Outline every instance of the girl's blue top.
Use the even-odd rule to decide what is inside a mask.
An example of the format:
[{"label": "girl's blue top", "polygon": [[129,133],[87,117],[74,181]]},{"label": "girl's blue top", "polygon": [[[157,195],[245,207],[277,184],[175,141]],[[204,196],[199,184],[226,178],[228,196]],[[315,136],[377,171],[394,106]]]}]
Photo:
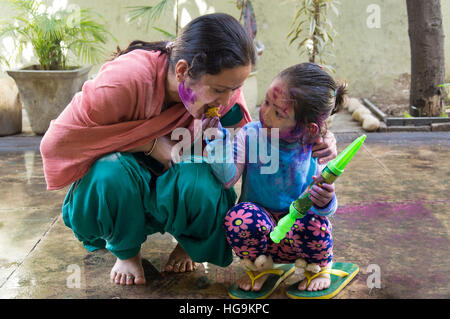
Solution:
[{"label": "girl's blue top", "polygon": [[[312,145],[304,145],[298,142],[289,143],[265,134],[260,121],[248,123],[237,133],[232,143],[228,135],[225,145],[233,150],[234,162],[245,162],[245,168],[242,174],[242,188],[239,202],[250,202],[257,203],[275,213],[285,213],[289,211],[289,205],[302,194],[313,181],[312,176],[319,176],[324,166],[319,165],[316,158],[312,157]],[[213,171],[222,183],[226,183],[231,178],[224,179],[224,175],[233,176],[236,169],[234,164],[216,162],[211,163]],[[312,207],[311,211],[322,216],[332,215],[337,210],[337,200],[335,196],[325,208]],[[227,154],[225,149],[222,154]],[[229,174],[223,174],[226,170]]]}]

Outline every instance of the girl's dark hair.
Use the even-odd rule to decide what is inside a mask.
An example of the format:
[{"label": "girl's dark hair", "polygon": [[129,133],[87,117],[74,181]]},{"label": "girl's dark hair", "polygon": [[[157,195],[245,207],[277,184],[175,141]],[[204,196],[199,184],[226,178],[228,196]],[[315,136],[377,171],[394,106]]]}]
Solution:
[{"label": "girl's dark hair", "polygon": [[336,83],[333,78],[318,65],[313,63],[302,63],[290,67],[282,71],[278,76],[281,79],[286,83],[291,98],[294,102],[294,109],[297,126],[307,125],[309,123],[315,123],[319,126],[321,135],[326,134],[326,121],[327,117],[339,111],[342,106],[345,102],[347,91],[347,83]]},{"label": "girl's dark hair", "polygon": [[172,69],[180,59],[186,60],[189,65],[188,73],[191,78],[198,79],[205,74],[209,74],[214,75],[219,73],[224,69],[232,68],[240,66],[254,65],[256,60],[256,51],[252,39],[238,21],[230,15],[222,13],[215,13],[201,16],[193,20],[182,29],[171,46],[168,41],[155,42],[133,41],[123,52],[119,47],[116,57],[137,49],[153,51],[158,51],[169,55],[169,65]]}]

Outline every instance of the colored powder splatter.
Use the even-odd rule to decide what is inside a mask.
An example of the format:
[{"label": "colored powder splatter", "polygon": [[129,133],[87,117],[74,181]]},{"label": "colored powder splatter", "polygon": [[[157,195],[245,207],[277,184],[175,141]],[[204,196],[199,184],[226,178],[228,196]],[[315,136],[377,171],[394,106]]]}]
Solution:
[{"label": "colored powder splatter", "polygon": [[274,89],[273,89],[275,93],[282,94],[283,93],[282,89],[278,87],[274,87]]},{"label": "colored powder splatter", "polygon": [[194,104],[196,100],[196,96],[192,89],[189,88],[185,86],[185,82],[184,81],[178,84],[178,92],[181,99],[187,110],[189,111],[192,104]]},{"label": "colored powder splatter", "polygon": [[289,141],[295,140],[298,141],[302,140],[303,136],[305,135],[304,132],[303,128],[295,126],[296,127],[286,130],[280,130],[280,136],[279,134],[280,139],[281,139]]}]

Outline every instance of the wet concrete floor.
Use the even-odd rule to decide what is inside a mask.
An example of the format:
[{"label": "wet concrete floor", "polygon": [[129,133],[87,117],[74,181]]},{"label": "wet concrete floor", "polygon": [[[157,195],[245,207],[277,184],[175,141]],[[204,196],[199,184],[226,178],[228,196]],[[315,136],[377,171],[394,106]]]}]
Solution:
[{"label": "wet concrete floor", "polygon": [[[450,133],[409,133],[369,133],[366,143],[336,183],[339,209],[331,219],[333,225],[335,261],[358,263],[361,271],[336,298],[450,298],[450,242],[449,238],[450,222],[449,178],[450,174]],[[109,272],[116,259],[105,249],[90,254],[75,237],[70,229],[64,226],[61,216],[61,206],[68,188],[58,191],[47,191],[43,175],[42,160],[38,150],[39,138],[30,136],[0,137],[0,298],[216,298],[228,298],[226,288],[243,273],[236,258],[231,266],[224,268],[205,263],[195,272],[187,274],[166,274],[161,271],[177,242],[168,234],[149,236],[143,247],[142,252],[148,285],[140,287],[123,287],[109,283]],[[358,133],[336,133],[340,151],[357,137]],[[286,298],[282,284],[270,298]],[[286,283],[290,284],[297,280],[292,276]]]}]

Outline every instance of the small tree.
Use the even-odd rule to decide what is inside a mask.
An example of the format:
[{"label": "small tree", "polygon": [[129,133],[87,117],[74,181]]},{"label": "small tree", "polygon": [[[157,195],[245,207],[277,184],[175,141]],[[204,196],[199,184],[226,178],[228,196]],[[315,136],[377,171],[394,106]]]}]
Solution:
[{"label": "small tree", "polygon": [[334,68],[326,64],[326,56],[332,55],[328,48],[330,44],[333,45],[334,38],[337,34],[329,17],[330,8],[336,15],[340,15],[337,6],[341,3],[337,0],[298,0],[297,10],[290,28],[290,31],[286,38],[291,39],[289,43],[291,46],[294,42],[298,42],[297,47],[301,54],[307,54],[310,62],[315,63],[319,63],[329,70],[334,71]]},{"label": "small tree", "polygon": [[445,98],[445,94],[443,84],[445,81],[444,37],[440,0],[406,0],[408,17],[410,43],[411,49],[411,78],[410,101],[410,114],[413,116],[438,116],[442,115]]}]

